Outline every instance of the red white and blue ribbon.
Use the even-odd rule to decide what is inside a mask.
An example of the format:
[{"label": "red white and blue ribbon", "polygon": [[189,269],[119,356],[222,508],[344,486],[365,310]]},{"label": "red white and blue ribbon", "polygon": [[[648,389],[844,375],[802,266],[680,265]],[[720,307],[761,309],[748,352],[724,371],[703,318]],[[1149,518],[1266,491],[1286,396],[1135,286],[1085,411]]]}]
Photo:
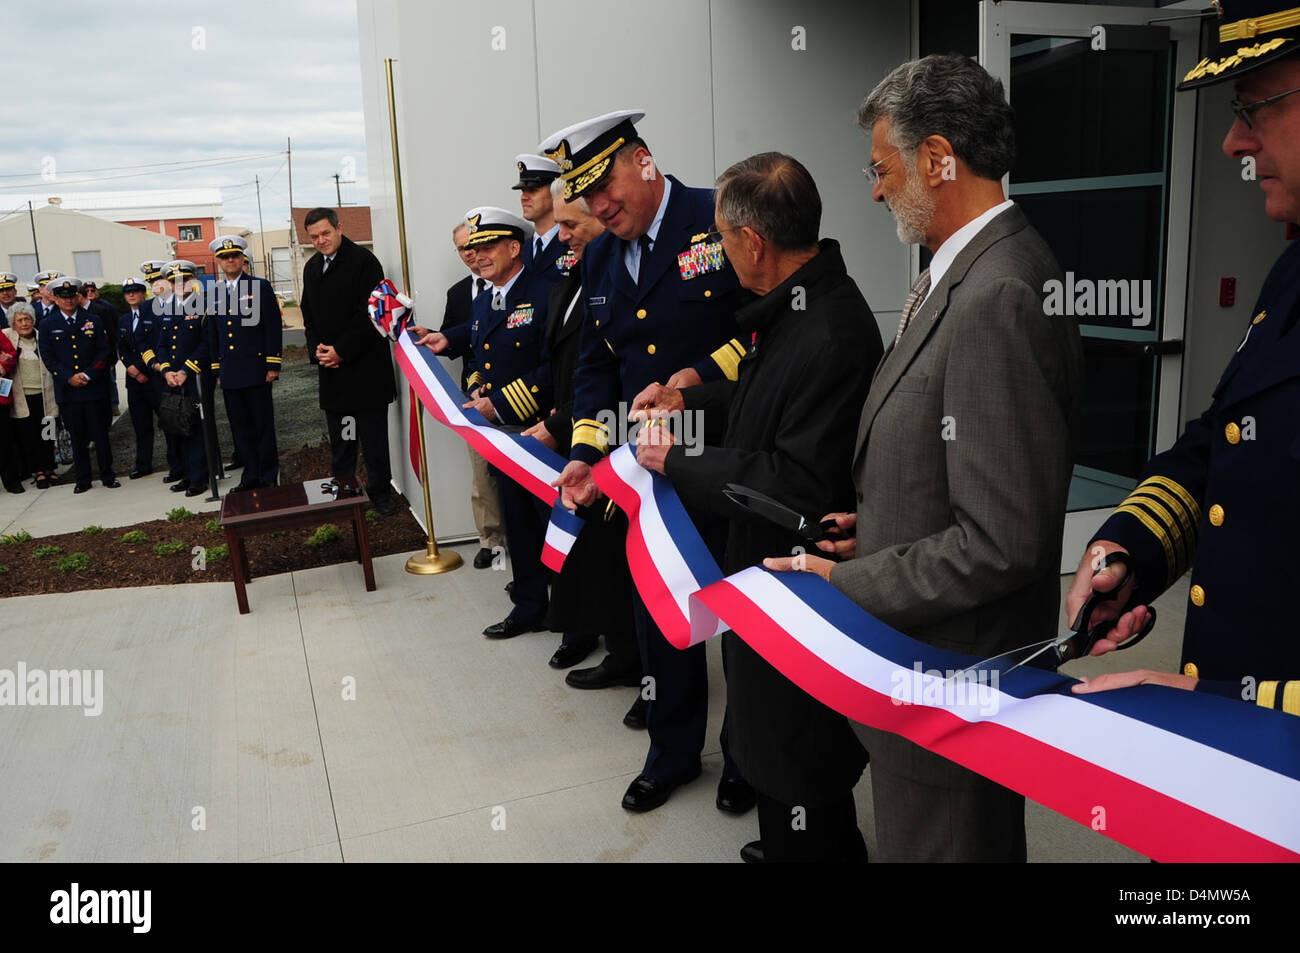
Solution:
[{"label": "red white and blue ribbon", "polygon": [[554,505],[560,492],[552,485],[568,461],[536,440],[506,432],[491,424],[475,409],[461,407],[466,398],[439,359],[428,349],[417,345],[410,332],[399,334],[394,353],[402,372],[431,416],[452,429],[492,465],[552,508],[552,523],[548,528],[543,558],[548,567],[558,571],[582,525],[583,520],[560,507],[558,514]]}]

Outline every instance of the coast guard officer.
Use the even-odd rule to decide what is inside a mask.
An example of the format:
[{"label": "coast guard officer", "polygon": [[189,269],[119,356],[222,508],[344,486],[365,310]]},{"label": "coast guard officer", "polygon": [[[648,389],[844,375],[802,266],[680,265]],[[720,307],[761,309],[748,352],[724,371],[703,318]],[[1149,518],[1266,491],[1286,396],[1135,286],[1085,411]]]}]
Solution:
[{"label": "coast guard officer", "polygon": [[[470,231],[464,245],[475,250],[479,274],[491,283],[490,293],[480,294],[473,302],[471,320],[440,332],[417,328],[421,343],[452,358],[468,352],[467,366],[472,399],[466,406],[474,406],[491,422],[499,422],[515,433],[541,420],[552,408],[549,368],[545,358],[546,304],[547,283],[534,280],[523,267],[523,246],[533,237],[530,223],[498,207],[479,207],[468,212],[465,219]],[[542,628],[548,604],[549,572],[540,560],[549,511],[508,476],[496,473],[513,576],[511,596],[514,607],[506,619],[483,630],[487,638],[507,638]]]},{"label": "coast guard officer", "polygon": [[[151,372],[151,381],[155,391],[154,404],[155,410],[162,395],[169,390],[162,373],[152,372],[166,319],[176,304],[173,286],[166,273],[167,262],[160,260],[146,260],[140,264],[140,270],[149,286],[151,297],[145,302],[145,308],[153,319],[149,325],[149,333],[138,341],[146,369]],[[165,452],[168,470],[162,482],[173,483],[185,477],[185,463],[181,456],[179,440],[175,435],[164,431]]]},{"label": "coast guard officer", "polygon": [[[163,316],[154,362],[149,366],[162,378],[166,392],[180,393],[195,401],[200,400],[198,378],[203,362],[208,359],[207,337],[205,333],[202,310],[197,301],[194,278],[198,267],[185,259],[167,263],[164,275],[174,289],[171,297],[159,305]],[[174,492],[184,492],[186,496],[196,496],[205,492],[208,479],[208,471],[202,429],[198,428],[189,437],[175,437],[179,465],[183,475],[169,488]]]},{"label": "coast guard officer", "polygon": [[[1300,641],[1295,637],[1294,600],[1300,515],[1295,499],[1300,418],[1300,242],[1293,242],[1279,257],[1265,281],[1241,341],[1218,382],[1209,409],[1188,425],[1173,447],[1149,461],[1142,482],[1110,516],[1087,547],[1066,602],[1071,619],[1094,588],[1111,591],[1122,577],[1119,566],[1095,567],[1109,553],[1127,552],[1136,582],[1117,601],[1126,608],[1109,637],[1093,649],[1099,655],[1134,635],[1147,622],[1149,603],[1191,568],[1180,673],[1137,671],[1103,674],[1074,689],[1082,693],[1148,683],[1220,695],[1300,716]],[[1286,7],[1295,0],[1221,0],[1217,47],[1183,78],[1179,91],[1233,81],[1233,121],[1221,146],[1231,162],[1216,174],[1236,176],[1248,156],[1257,170],[1267,216],[1277,222],[1300,222],[1300,32],[1300,7]]]},{"label": "coast guard officer", "polygon": [[48,287],[49,282],[55,278],[62,277],[63,273],[56,270],[46,270],[36,275],[34,279],[38,287],[37,294],[32,301],[33,307],[36,313],[36,323],[38,330],[41,323],[47,316],[58,311],[55,300]]},{"label": "coast guard officer", "polygon": [[[582,198],[608,231],[583,250],[585,321],[575,378],[571,459],[558,481],[566,506],[589,505],[600,496],[589,470],[609,449],[610,436],[599,415],[628,409],[639,392],[656,381],[678,386],[735,376],[743,349],[735,339],[734,310],[746,297],[718,242],[707,241],[714,226],[714,190],[692,189],[658,171],[634,124],[645,116],[642,111],[618,110],[560,130],[543,142],[540,150],[560,165],[566,203]],[[638,596],[635,619],[646,675],[653,680],[653,699],[640,698],[628,718],[643,718],[652,742],[641,775],[632,782],[622,801],[624,809],[641,813],[661,806],[675,788],[698,777],[707,721],[707,671],[703,644],[679,652],[668,643]],[[725,752],[716,806],[740,814],[752,808],[755,796]],[[708,540],[710,527],[697,516],[696,524]],[[722,526],[712,528],[720,546]]]},{"label": "coast guard officer", "polygon": [[134,480],[152,473],[154,437],[153,419],[158,403],[158,393],[145,351],[152,357],[161,320],[144,302],[148,287],[140,277],[129,276],[122,281],[122,289],[128,307],[118,318],[118,353],[125,367],[128,408],[136,441],[135,462],[129,476]]},{"label": "coast guard officer", "polygon": [[89,443],[94,442],[101,483],[109,489],[121,486],[114,474],[105,413],[109,400],[107,372],[111,358],[107,335],[99,318],[77,304],[82,282],[71,276],[59,276],[48,281],[47,287],[57,303],[57,310],[47,316],[39,331],[38,346],[41,358],[51,373],[60,414],[72,437],[76,483],[74,493],[83,493],[91,487]]},{"label": "coast guard officer", "polygon": [[16,302],[18,277],[12,273],[0,272],[0,329],[10,327],[10,313]]},{"label": "coast guard officer", "polygon": [[224,235],[209,243],[222,275],[212,286],[214,314],[209,317],[209,355],[211,370],[218,375],[236,449],[244,471],[235,492],[278,485],[278,462],[271,386],[278,378],[281,366],[282,320],[278,302],[269,282],[244,273],[246,241],[237,235]]},{"label": "coast guard officer", "polygon": [[534,284],[534,295],[545,301],[551,289],[564,278],[577,259],[570,253],[567,243],[558,237],[559,226],[555,219],[553,199],[550,189],[551,183],[560,175],[560,168],[555,161],[545,156],[529,154],[515,156],[520,179],[511,189],[519,190],[523,218],[532,223],[535,233],[523,247],[523,264]]}]

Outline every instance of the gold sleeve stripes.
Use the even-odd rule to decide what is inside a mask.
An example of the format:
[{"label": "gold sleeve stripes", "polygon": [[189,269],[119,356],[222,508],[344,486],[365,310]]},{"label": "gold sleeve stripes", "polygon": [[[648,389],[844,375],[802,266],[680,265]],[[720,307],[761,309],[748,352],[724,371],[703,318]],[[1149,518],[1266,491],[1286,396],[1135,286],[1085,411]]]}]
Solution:
[{"label": "gold sleeve stripes", "polygon": [[478,386],[482,383],[482,378],[480,372],[476,371],[469,375],[467,382],[468,389],[472,389]]},{"label": "gold sleeve stripes", "polygon": [[187,360],[185,363],[185,366],[193,370],[194,373],[199,373],[200,369],[199,365],[195,361],[191,360]]},{"label": "gold sleeve stripes", "polygon": [[1285,682],[1271,681],[1264,681],[1259,684],[1256,701],[1258,706],[1279,710],[1294,715],[1300,715],[1300,680],[1293,680]]},{"label": "gold sleeve stripes", "polygon": [[266,358],[266,362],[272,364],[282,364],[282,357],[278,355],[268,355]]},{"label": "gold sleeve stripes", "polygon": [[1171,582],[1181,576],[1191,564],[1194,557],[1201,512],[1198,502],[1184,487],[1168,477],[1157,475],[1149,478],[1139,485],[1115,511],[1133,515],[1160,542],[1165,554],[1168,574],[1166,582]]},{"label": "gold sleeve stripes", "polygon": [[740,359],[745,356],[746,350],[737,339],[733,338],[710,355],[728,380],[734,381],[738,380],[738,367]]},{"label": "gold sleeve stripes", "polygon": [[219,371],[220,366],[219,362],[213,362],[210,367],[212,371]]},{"label": "gold sleeve stripes", "polygon": [[538,412],[539,408],[522,377],[505,385],[501,391],[520,421],[529,419]]},{"label": "gold sleeve stripes", "polygon": [[154,351],[151,349],[147,349],[140,354],[146,364],[151,364],[156,356]]},{"label": "gold sleeve stripes", "polygon": [[574,447],[581,444],[591,446],[603,454],[608,453],[609,436],[607,427],[599,421],[592,419],[574,420],[571,442]]}]

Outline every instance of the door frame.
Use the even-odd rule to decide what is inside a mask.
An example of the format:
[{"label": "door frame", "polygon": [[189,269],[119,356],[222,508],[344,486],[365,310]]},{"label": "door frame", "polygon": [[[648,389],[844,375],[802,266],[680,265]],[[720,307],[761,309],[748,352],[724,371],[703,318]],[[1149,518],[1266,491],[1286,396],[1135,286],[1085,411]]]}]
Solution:
[{"label": "door frame", "polygon": [[[979,62],[994,76],[1003,81],[1008,100],[1014,106],[1014,92],[1010,77],[1010,41],[1013,34],[1088,38],[1095,24],[1108,23],[1142,25],[1155,21],[1169,28],[1174,50],[1174,83],[1198,62],[1200,19],[1194,16],[1179,18],[1179,7],[1144,8],[1083,4],[981,0],[979,7]],[[1160,340],[1178,340],[1184,336],[1191,234],[1191,201],[1195,156],[1197,96],[1174,94],[1172,100],[1163,297]],[[1171,447],[1181,431],[1180,402],[1182,378],[1182,354],[1174,353],[1157,357],[1154,453]],[[1089,540],[1113,510],[1112,506],[1066,513],[1061,572],[1073,572]],[[1011,177],[1003,178],[1008,196]]]}]

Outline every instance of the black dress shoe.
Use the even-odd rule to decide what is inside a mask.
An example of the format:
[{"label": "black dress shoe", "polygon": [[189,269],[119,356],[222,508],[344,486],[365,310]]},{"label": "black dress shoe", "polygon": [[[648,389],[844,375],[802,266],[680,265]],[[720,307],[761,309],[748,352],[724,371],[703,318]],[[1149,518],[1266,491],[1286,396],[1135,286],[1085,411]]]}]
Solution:
[{"label": "black dress shoe", "polygon": [[253,483],[250,484],[241,482],[241,483],[232,488],[228,493],[240,492],[244,492],[259,489],[261,484]]},{"label": "black dress shoe", "polygon": [[584,660],[595,648],[595,644],[580,642],[562,643],[557,649],[548,662],[549,666],[556,669],[566,669]]},{"label": "black dress shoe", "polygon": [[484,569],[488,568],[492,565],[494,554],[493,550],[482,546],[478,551],[473,558],[473,568],[478,569]]},{"label": "black dress shoe", "polygon": [[378,498],[372,498],[371,503],[381,515],[386,517],[391,516],[397,513],[399,508],[396,500],[392,493]]},{"label": "black dress shoe", "polygon": [[233,457],[229,462],[225,464],[224,469],[228,471],[236,469],[241,469],[243,466],[242,461],[237,457]]},{"label": "black dress shoe", "polygon": [[741,778],[724,778],[719,782],[716,799],[716,805],[719,810],[738,815],[746,813],[756,805],[756,796],[753,788],[748,782]]},{"label": "black dress shoe", "polygon": [[183,475],[181,474],[169,472],[163,479],[163,484],[173,483],[177,481],[184,481]]},{"label": "black dress shoe", "polygon": [[740,851],[740,855],[743,861],[747,863],[766,863],[763,847],[761,841],[753,841],[744,845]]},{"label": "black dress shoe", "polygon": [[77,484],[74,488],[74,494],[78,494],[83,493],[87,491],[91,488],[90,484]]},{"label": "black dress shoe", "polygon": [[12,481],[4,484],[6,490],[12,494],[20,494],[25,492],[25,488],[21,481]]},{"label": "black dress shoe", "polygon": [[663,805],[676,788],[693,780],[699,776],[701,769],[697,766],[694,770],[674,781],[662,781],[648,778],[643,775],[638,776],[630,785],[622,800],[622,807],[626,810],[639,813],[649,811]]},{"label": "black dress shoe", "polygon": [[118,488],[122,485],[115,477],[111,477],[100,482],[107,488]]},{"label": "black dress shoe", "polygon": [[508,639],[527,632],[543,631],[544,625],[539,621],[527,623],[518,621],[510,616],[500,622],[489,626],[483,630],[483,635],[490,639]]},{"label": "black dress shoe", "polygon": [[592,690],[616,686],[625,687],[633,687],[641,685],[641,675],[639,669],[620,671],[609,665],[610,656],[607,655],[601,663],[594,667],[573,670],[566,675],[566,684],[577,689]]},{"label": "black dress shoe", "polygon": [[135,480],[151,474],[153,472],[151,468],[145,468],[137,467],[132,470],[129,475],[129,479]]},{"label": "black dress shoe", "polygon": [[207,491],[207,486],[202,484],[192,484],[185,491],[185,497],[192,497],[201,495]]},{"label": "black dress shoe", "polygon": [[623,719],[623,724],[634,730],[644,730],[646,726],[646,719],[649,702],[639,694]]},{"label": "black dress shoe", "polygon": [[170,492],[184,492],[188,490],[190,485],[188,481],[183,479],[180,479],[169,487]]}]

